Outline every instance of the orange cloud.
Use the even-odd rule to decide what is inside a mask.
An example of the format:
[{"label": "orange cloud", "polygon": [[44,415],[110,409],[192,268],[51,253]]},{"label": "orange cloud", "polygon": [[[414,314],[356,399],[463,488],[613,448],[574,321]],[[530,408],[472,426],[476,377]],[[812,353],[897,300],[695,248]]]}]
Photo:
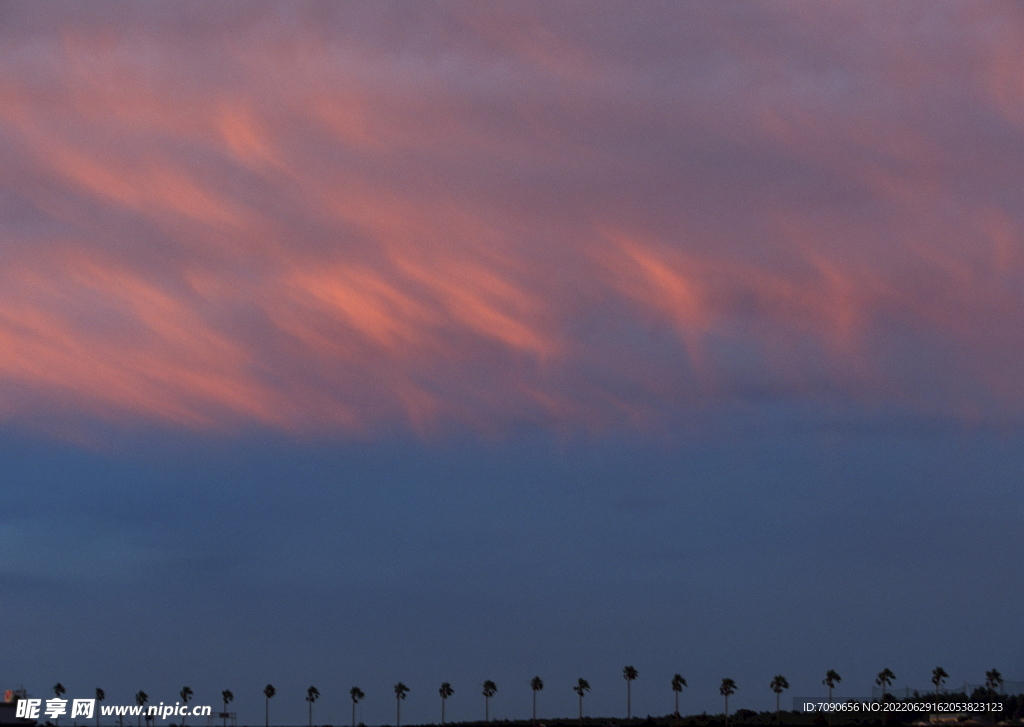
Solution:
[{"label": "orange cloud", "polygon": [[[896,404],[920,412],[1004,417],[1021,415],[1022,216],[1014,205],[1019,173],[1006,160],[1022,145],[1009,35],[991,50],[979,24],[967,39],[927,36],[908,47],[864,11],[842,6],[844,35],[830,43],[831,15],[761,8],[762,34],[725,12],[655,9],[622,32],[598,17],[582,25],[560,12],[509,11],[497,20],[468,9],[437,9],[411,44],[394,43],[403,21],[383,10],[326,28],[294,10],[301,33],[280,35],[271,21],[223,25],[192,45],[140,14],[143,32],[131,34],[92,16],[62,38],[5,39],[0,57],[12,71],[0,85],[0,347],[0,417],[30,419],[34,410],[224,430],[252,424],[296,432],[364,433],[399,425],[430,432],[452,422],[495,433],[522,421],[558,428],[655,427],[716,402],[782,399],[830,407]],[[946,84],[917,59],[929,42],[966,55],[955,84]],[[928,112],[944,101],[945,117]]]}]

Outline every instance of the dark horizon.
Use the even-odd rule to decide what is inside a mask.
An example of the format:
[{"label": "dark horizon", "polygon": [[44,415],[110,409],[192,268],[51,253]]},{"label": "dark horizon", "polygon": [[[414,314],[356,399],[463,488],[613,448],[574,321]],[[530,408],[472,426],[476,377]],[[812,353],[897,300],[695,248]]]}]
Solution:
[{"label": "dark horizon", "polygon": [[[986,671],[984,682],[955,684],[942,683],[937,694],[934,681],[927,690],[908,686],[886,688],[883,701],[945,704],[972,702],[978,708],[995,700],[1005,705],[1003,714],[1010,719],[1015,715],[1024,719],[1024,682],[1007,679],[997,670]],[[673,712],[636,714],[631,719],[624,716],[593,716],[584,712],[583,722],[590,725],[675,724],[678,718],[684,725],[700,718],[714,719],[718,716],[724,716],[724,711],[704,710],[688,713],[683,708],[685,687],[680,693],[680,717],[676,717]],[[791,684],[786,683],[780,694],[780,706],[783,713],[805,716],[791,718],[790,724],[813,724],[815,714],[821,714],[820,703],[829,702],[826,696],[794,691]],[[869,723],[880,715],[867,709],[864,705],[882,701],[882,694],[878,686],[872,686],[866,698],[848,697],[841,699],[833,695],[832,704],[856,702],[864,711],[833,712],[833,724],[852,724]],[[212,715],[208,718],[193,715],[185,722],[202,723],[206,718],[214,723],[223,722],[223,699],[218,703],[198,701],[193,692],[190,702],[151,700],[147,693],[143,711],[163,705],[183,705],[190,709],[212,706]],[[536,721],[546,726],[579,724],[579,717],[565,716],[555,717],[539,714]],[[734,699],[730,706],[730,714],[749,712],[753,714],[774,715],[774,709],[749,710],[740,699]],[[390,727],[394,722],[383,722],[378,725],[368,725],[360,719],[366,693],[362,693],[356,705],[356,727]],[[457,721],[445,720],[444,724],[456,727],[486,727],[487,720],[470,719]],[[143,716],[140,720],[150,727],[161,723],[169,727],[180,727],[180,721]],[[533,718],[507,718],[492,718],[489,722],[508,724],[534,724]],[[236,699],[240,696],[232,693],[227,712],[236,716],[236,727],[248,727],[237,722]],[[331,722],[314,719],[314,727],[342,727],[352,722]],[[403,727],[437,727],[441,722],[403,723]],[[97,704],[97,712],[100,707],[133,706],[126,704],[116,704],[105,698]],[[891,715],[905,722],[911,721],[918,711]],[[99,723],[119,722],[114,715],[102,716]],[[809,702],[820,706],[809,713],[801,706]],[[269,727],[302,727],[309,724],[308,722],[292,725],[275,725],[272,721]],[[48,719],[39,719],[36,724],[50,727],[56,724]],[[130,723],[139,721],[139,716],[126,715],[122,718]],[[537,693],[541,694],[551,685],[544,685]],[[260,727],[264,722],[253,722],[251,727]],[[69,698],[84,698],[77,694],[65,696]],[[37,695],[28,694],[28,698],[41,698]],[[391,707],[395,708],[395,700],[392,696]],[[872,705],[872,709],[881,709],[880,705]],[[943,683],[948,679],[949,674],[944,674]],[[733,698],[740,697],[738,689]],[[843,682],[840,676],[836,686]],[[314,704],[319,703],[320,693]],[[79,720],[71,720],[74,725]]]}]

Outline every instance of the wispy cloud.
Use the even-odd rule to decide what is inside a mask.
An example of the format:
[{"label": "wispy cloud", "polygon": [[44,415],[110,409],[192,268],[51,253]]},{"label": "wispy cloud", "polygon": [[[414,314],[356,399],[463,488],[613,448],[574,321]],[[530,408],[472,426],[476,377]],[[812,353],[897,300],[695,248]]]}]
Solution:
[{"label": "wispy cloud", "polygon": [[14,5],[0,45],[6,76],[0,85],[0,416],[30,420],[38,413],[164,422],[203,429],[258,425],[294,431],[366,432],[389,426],[433,427],[452,421],[495,432],[520,420],[573,429],[657,422],[694,404],[767,395],[833,406],[894,404],[912,411],[974,417],[1019,417],[1024,406],[1024,283],[1018,159],[1024,145],[1018,63],[1020,15],[1012,6],[899,7],[764,5],[608,7],[583,19],[564,7],[376,6],[372,9],[307,5],[263,7],[245,24],[208,8],[171,13],[153,6],[103,6],[61,11]]}]

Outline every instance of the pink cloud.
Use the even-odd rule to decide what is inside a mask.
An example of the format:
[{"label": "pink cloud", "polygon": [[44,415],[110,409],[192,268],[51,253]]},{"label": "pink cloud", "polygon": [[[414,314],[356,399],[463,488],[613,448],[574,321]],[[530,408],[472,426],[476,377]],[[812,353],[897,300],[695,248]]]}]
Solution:
[{"label": "pink cloud", "polygon": [[[0,59],[11,72],[0,86],[0,345],[0,416],[31,420],[34,411],[225,429],[252,424],[292,431],[368,432],[393,425],[428,430],[452,421],[494,432],[521,420],[559,428],[652,427],[694,407],[764,396],[835,406],[898,407],[928,414],[1019,417],[1024,401],[1020,315],[1024,296],[1018,158],[1022,145],[1014,36],[998,29],[1022,19],[1003,5],[925,13],[901,5],[896,21],[881,11],[846,4],[812,12],[799,5],[607,7],[609,13],[580,18],[563,7],[525,6],[484,14],[470,7],[410,5],[416,24],[396,9],[265,8],[246,24],[196,9],[181,18],[137,6],[122,19],[111,5],[76,12],[60,35],[49,32],[46,11],[21,8],[0,43]],[[181,27],[206,27],[196,40]]]}]

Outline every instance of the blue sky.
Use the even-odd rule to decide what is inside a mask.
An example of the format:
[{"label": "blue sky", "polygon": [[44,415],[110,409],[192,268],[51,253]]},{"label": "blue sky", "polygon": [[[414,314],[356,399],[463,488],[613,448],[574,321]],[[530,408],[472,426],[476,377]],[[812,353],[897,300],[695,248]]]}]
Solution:
[{"label": "blue sky", "polygon": [[479,681],[497,681],[492,716],[521,719],[529,708],[529,677],[545,678],[541,714],[572,715],[575,678],[589,679],[588,714],[616,715],[623,710],[621,666],[638,667],[633,704],[639,714],[670,712],[669,678],[680,671],[691,685],[682,702],[692,710],[718,710],[717,682],[728,674],[741,686],[733,705],[770,708],[766,675],[786,674],[794,695],[818,696],[821,671],[835,667],[844,677],[841,696],[865,697],[880,663],[893,669],[904,686],[926,688],[932,663],[944,665],[954,681],[978,682],[994,663],[1010,678],[1018,658],[1013,649],[1016,518],[1020,448],[1013,436],[905,425],[899,435],[860,427],[821,432],[791,423],[790,429],[657,441],[627,436],[554,444],[545,436],[524,434],[506,442],[423,443],[400,437],[378,443],[298,444],[268,436],[216,441],[166,441],[102,454],[12,435],[3,455],[15,488],[4,505],[6,612],[11,678],[44,695],[58,679],[80,697],[103,685],[112,701],[128,701],[137,689],[169,702],[184,683],[208,704],[226,687],[234,692],[242,720],[258,721],[264,683],[278,687],[273,714],[284,723],[302,722],[304,688],[314,683],[324,695],[315,710],[323,721],[344,722],[348,687],[358,684],[368,695],[361,718],[371,724],[393,720],[392,684],[401,679],[413,689],[403,707],[408,721],[437,721],[436,685],[447,679],[455,687],[448,718],[479,719]]}]

